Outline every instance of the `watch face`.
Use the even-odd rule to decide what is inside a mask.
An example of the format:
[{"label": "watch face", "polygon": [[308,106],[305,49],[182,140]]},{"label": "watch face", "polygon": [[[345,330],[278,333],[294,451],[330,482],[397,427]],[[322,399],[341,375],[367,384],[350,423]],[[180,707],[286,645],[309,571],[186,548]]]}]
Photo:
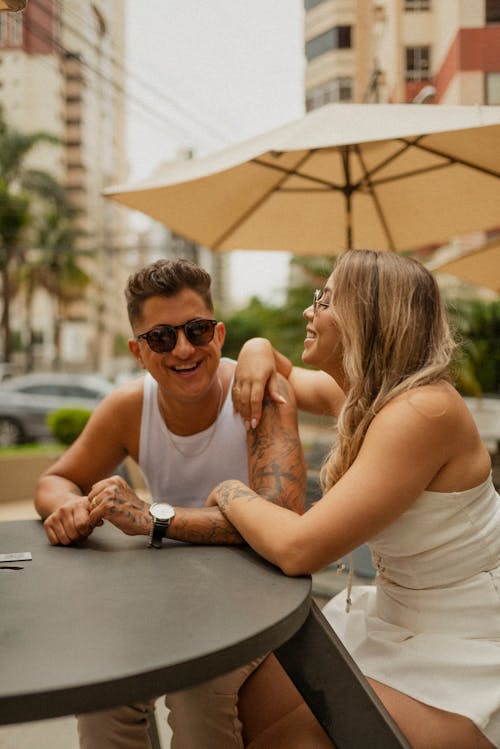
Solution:
[{"label": "watch face", "polygon": [[174,508],[170,505],[166,503],[152,503],[150,509],[150,513],[155,519],[162,520],[167,520],[173,518],[175,514]]}]

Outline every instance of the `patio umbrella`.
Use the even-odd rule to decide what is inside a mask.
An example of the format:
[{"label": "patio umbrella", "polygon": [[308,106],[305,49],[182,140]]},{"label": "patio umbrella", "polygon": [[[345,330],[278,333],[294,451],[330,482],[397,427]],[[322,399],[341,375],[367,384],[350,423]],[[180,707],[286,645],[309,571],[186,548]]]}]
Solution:
[{"label": "patio umbrella", "polygon": [[500,293],[500,239],[479,249],[474,250],[454,259],[438,264],[433,264],[431,268],[433,272],[444,273],[455,276],[468,283],[487,288]]},{"label": "patio umbrella", "polygon": [[331,104],[289,124],[201,159],[168,165],[144,183],[111,187],[104,194],[169,226],[172,231],[214,250],[249,249],[288,250],[298,254],[333,254],[346,247],[368,247],[390,250],[406,250],[447,241],[450,237],[500,225],[500,107],[378,104]]}]

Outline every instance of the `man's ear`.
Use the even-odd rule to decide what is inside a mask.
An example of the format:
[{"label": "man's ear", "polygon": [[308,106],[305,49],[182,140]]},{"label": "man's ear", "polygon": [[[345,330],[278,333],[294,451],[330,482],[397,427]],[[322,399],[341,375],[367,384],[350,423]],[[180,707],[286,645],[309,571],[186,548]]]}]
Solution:
[{"label": "man's ear", "polygon": [[146,366],[144,363],[141,352],[141,348],[139,342],[134,338],[128,338],[128,346],[129,350],[134,357],[139,363],[142,368],[146,370]]},{"label": "man's ear", "polygon": [[226,335],[226,331],[225,326],[223,322],[218,322],[218,323],[215,330],[215,334],[217,338],[217,341],[220,347],[221,349],[223,345],[225,340]]}]

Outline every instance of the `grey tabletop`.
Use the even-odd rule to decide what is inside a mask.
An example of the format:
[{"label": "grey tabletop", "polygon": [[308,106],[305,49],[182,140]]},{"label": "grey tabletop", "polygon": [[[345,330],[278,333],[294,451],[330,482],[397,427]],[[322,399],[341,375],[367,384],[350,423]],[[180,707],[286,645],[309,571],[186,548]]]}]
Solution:
[{"label": "grey tabletop", "polygon": [[80,547],[50,547],[40,522],[34,520],[0,523],[0,553],[31,551],[32,561],[0,564],[0,724],[21,722],[105,708],[191,686],[228,671],[278,647],[291,637],[304,622],[310,609],[311,582],[309,578],[289,578],[246,548],[197,546],[166,542],[161,550],[147,548],[146,537],[128,537],[108,524],[98,530]]}]

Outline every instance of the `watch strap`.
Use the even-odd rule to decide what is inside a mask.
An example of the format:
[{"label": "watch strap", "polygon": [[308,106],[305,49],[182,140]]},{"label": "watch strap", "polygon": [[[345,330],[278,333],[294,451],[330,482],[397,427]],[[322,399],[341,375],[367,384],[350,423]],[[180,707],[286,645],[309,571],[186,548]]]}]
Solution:
[{"label": "watch strap", "polygon": [[157,519],[153,517],[152,520],[150,536],[150,543],[149,545],[155,548],[162,548],[162,539],[165,538],[170,524],[170,519],[164,520]]}]

